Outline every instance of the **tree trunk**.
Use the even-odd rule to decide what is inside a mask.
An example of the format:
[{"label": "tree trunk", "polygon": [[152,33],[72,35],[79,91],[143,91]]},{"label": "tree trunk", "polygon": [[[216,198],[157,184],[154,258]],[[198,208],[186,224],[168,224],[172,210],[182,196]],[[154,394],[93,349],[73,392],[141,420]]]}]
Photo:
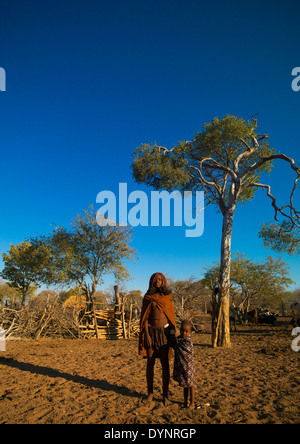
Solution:
[{"label": "tree trunk", "polygon": [[121,302],[119,290],[118,284],[114,286],[115,296],[115,315],[116,319],[121,319],[120,312],[121,314]]},{"label": "tree trunk", "polygon": [[131,302],[130,307],[129,321],[128,328],[128,338],[131,338],[131,329],[132,315],[133,305]]},{"label": "tree trunk", "polygon": [[229,318],[230,296],[230,277],[231,255],[231,244],[233,220],[235,208],[233,204],[223,216],[222,240],[221,243],[221,258],[219,282],[219,290],[218,310],[217,323],[214,342],[214,347],[230,347],[230,322]]},{"label": "tree trunk", "polygon": [[125,316],[125,308],[126,296],[124,296],[122,304],[122,318],[123,334],[124,338],[127,339],[126,323]]},{"label": "tree trunk", "polygon": [[98,339],[99,339],[99,335],[97,319],[95,309],[95,295],[97,287],[98,286],[94,283],[93,282],[92,287],[91,294],[90,294],[92,306],[92,310],[94,322],[96,337]]},{"label": "tree trunk", "polygon": [[24,292],[23,290],[22,295],[21,305],[24,309],[26,302],[26,298],[28,290],[28,288],[25,290],[24,288]]}]

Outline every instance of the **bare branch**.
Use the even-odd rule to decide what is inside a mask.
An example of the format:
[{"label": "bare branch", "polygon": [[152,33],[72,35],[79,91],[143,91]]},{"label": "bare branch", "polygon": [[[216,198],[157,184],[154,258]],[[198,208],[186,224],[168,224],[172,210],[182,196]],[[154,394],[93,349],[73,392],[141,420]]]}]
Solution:
[{"label": "bare branch", "polygon": [[[170,153],[176,148],[174,147],[171,149],[167,149],[166,147],[162,146],[155,145],[154,148],[157,148],[159,152],[162,151],[163,151],[164,155],[166,153]],[[187,144],[191,144],[195,141],[186,141],[183,143]]]},{"label": "bare branch", "polygon": [[[267,190],[267,195],[272,201],[272,205],[275,211],[275,215],[274,218],[277,222],[277,217],[278,213],[287,218],[291,221],[292,225],[297,227],[300,228],[300,223],[299,216],[297,216],[298,212],[297,213],[293,206],[292,201],[290,201],[290,205],[287,205],[280,207],[277,206],[276,199],[271,193],[271,189],[270,185],[267,185],[259,183],[253,183],[248,185],[248,187],[256,187],[263,188]],[[284,211],[287,208],[291,209],[290,210],[290,214],[286,214],[288,213]],[[296,217],[292,216],[293,211],[296,215]]]},{"label": "bare branch", "polygon": [[[238,156],[235,162],[235,168],[236,172],[238,170],[238,166],[240,162],[244,157],[248,157],[249,156],[256,151],[259,147],[259,142],[264,139],[269,137],[268,136],[267,134],[259,134],[256,136],[252,135],[251,137],[253,146],[251,148],[249,145],[243,138],[239,138],[240,141],[245,145],[246,149],[246,151],[245,151]],[[254,130],[254,128],[251,129]],[[258,139],[256,138],[259,137]]]},{"label": "bare branch", "polygon": [[175,147],[171,149],[167,149],[166,147],[160,146],[155,145],[155,149],[156,147],[160,153],[162,149],[164,153],[164,154],[168,152],[168,153],[172,152],[175,148]]},{"label": "bare branch", "polygon": [[251,166],[250,166],[246,172],[251,172],[257,169],[267,162],[277,159],[280,159],[290,163],[291,168],[296,171],[297,174],[300,175],[300,168],[296,166],[294,160],[291,158],[283,154],[276,154],[261,158],[260,160],[256,162]]},{"label": "bare branch", "polygon": [[[252,183],[247,186],[261,187],[267,189],[267,194],[272,200],[272,205],[275,210],[275,221],[278,212],[279,212],[290,220],[294,226],[300,227],[300,212],[296,210],[293,203],[293,199],[295,191],[297,187],[297,183],[300,177],[300,168],[296,166],[293,159],[283,154],[275,154],[270,156],[264,157],[258,161],[248,168],[244,175],[248,174],[257,169],[267,162],[278,159],[283,160],[290,164],[291,168],[297,173],[297,177],[295,178],[293,187],[291,192],[289,205],[281,207],[277,207],[275,197],[271,195],[270,188],[269,186],[256,183]],[[283,210],[287,208],[290,210],[289,215]]]},{"label": "bare branch", "polygon": [[[248,144],[243,138],[239,138],[240,141],[245,145],[248,152],[252,152],[253,148],[251,148]],[[241,153],[240,157],[239,155],[237,159],[242,156],[248,153]]]},{"label": "bare branch", "polygon": [[[191,165],[188,167],[197,171],[199,175],[199,181],[201,185],[202,186],[206,196],[210,204],[212,201],[208,195],[208,191],[212,194],[215,200],[219,202],[219,206],[221,210],[222,214],[224,212],[225,208],[225,204],[223,200],[223,193],[221,189],[218,184],[214,181],[209,181],[203,177],[201,164],[199,168],[195,166]],[[215,188],[216,192],[214,190]]]},{"label": "bare branch", "polygon": [[203,184],[203,183],[207,185],[211,186],[215,188],[219,194],[219,195],[221,194],[221,190],[217,183],[213,181],[211,181],[211,182],[205,179],[202,173],[202,169],[200,165],[200,168],[199,168],[195,166],[191,165],[188,167],[195,170],[198,172],[201,183]]}]

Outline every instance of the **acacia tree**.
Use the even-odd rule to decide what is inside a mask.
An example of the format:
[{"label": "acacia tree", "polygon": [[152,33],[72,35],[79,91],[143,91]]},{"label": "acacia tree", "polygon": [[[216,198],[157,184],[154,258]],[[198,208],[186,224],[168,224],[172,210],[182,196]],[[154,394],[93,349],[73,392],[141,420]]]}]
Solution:
[{"label": "acacia tree", "polygon": [[[231,242],[234,216],[237,205],[245,203],[253,198],[256,190],[260,188],[266,190],[275,211],[275,218],[280,214],[293,224],[299,226],[299,214],[295,209],[293,203],[293,197],[300,174],[300,170],[295,164],[294,160],[285,155],[276,153],[269,145],[267,139],[269,135],[257,133],[257,119],[253,118],[247,122],[241,118],[228,115],[222,119],[214,118],[211,122],[204,124],[202,130],[196,134],[192,141],[184,141],[179,143],[171,149],[155,144],[144,144],[135,150],[132,167],[135,180],[139,183],[143,183],[156,189],[175,190],[193,190],[200,189],[204,190],[208,203],[214,204],[221,213],[223,218],[219,283],[221,294],[219,298],[217,331],[214,336],[214,346],[230,346],[229,307],[230,273],[231,255]],[[282,160],[290,165],[291,169],[295,171],[296,177],[292,189],[289,203],[280,208],[270,190],[270,186],[261,183],[260,178],[264,172],[271,172],[273,160]]]}]

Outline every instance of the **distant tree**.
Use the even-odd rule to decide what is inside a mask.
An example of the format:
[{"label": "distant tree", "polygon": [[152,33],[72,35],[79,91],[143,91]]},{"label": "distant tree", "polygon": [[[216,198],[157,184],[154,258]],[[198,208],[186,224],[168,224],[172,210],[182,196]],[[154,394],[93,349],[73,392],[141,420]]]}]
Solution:
[{"label": "distant tree", "polygon": [[6,282],[5,281],[0,279],[0,305],[6,305],[15,306],[21,304],[21,296],[17,289],[16,289],[11,286]]},{"label": "distant tree", "polygon": [[95,303],[96,302],[104,307],[102,308],[105,309],[109,302],[108,301],[108,296],[106,292],[99,290],[101,291],[97,290],[94,296]]},{"label": "distant tree", "polygon": [[66,290],[63,290],[59,292],[59,298],[61,302],[64,302],[71,297],[76,296],[74,297],[83,295],[83,293],[81,289],[77,286],[78,287],[74,286],[76,287],[72,287]]},{"label": "distant tree", "polygon": [[137,308],[140,310],[142,306],[142,294],[141,290],[130,290],[126,295],[126,305],[125,307],[127,311],[129,309],[131,304],[132,304],[132,306]]},{"label": "distant tree", "polygon": [[76,285],[83,291],[86,296],[87,301],[94,302],[99,284],[103,283],[103,276],[107,274],[113,274],[116,280],[121,281],[126,279],[130,276],[124,262],[126,260],[131,260],[135,254],[134,249],[129,246],[131,239],[131,228],[119,226],[98,226],[96,219],[96,213],[92,206],[74,219],[70,230],[63,227],[57,227],[51,235],[40,238],[40,242],[47,245],[51,252],[51,259],[48,264],[48,269],[45,275],[46,282],[61,285]]},{"label": "distant tree", "polygon": [[[255,307],[261,306],[280,307],[284,301],[287,295],[286,288],[294,282],[289,277],[289,267],[281,258],[275,259],[270,255],[265,262],[259,263],[249,259],[244,255],[237,253],[231,263],[231,280],[232,286],[231,291],[231,295],[240,295],[240,304],[245,310],[249,309],[251,305]],[[205,275],[205,281],[207,284],[212,280],[216,280],[219,275],[220,262],[207,269]]]},{"label": "distant tree", "polygon": [[294,289],[292,296],[292,302],[300,302],[300,288],[299,288],[295,290]]},{"label": "distant tree", "polygon": [[[252,118],[249,122],[235,116],[227,116],[222,119],[215,118],[210,122],[205,124],[200,132],[196,134],[192,141],[183,141],[171,149],[155,144],[144,144],[136,149],[132,166],[134,178],[139,183],[143,183],[156,189],[175,190],[192,190],[201,189],[205,191],[207,201],[214,204],[223,216],[220,269],[218,284],[221,291],[218,306],[218,317],[217,330],[213,335],[213,346],[230,346],[229,307],[230,273],[231,255],[231,242],[234,216],[237,205],[245,203],[253,198],[257,189],[267,190],[267,196],[271,199],[276,218],[279,214],[295,225],[299,226],[299,213],[294,209],[293,199],[297,181],[300,175],[300,168],[296,167],[294,160],[285,155],[276,153],[267,142],[268,134],[257,134],[257,119]],[[260,178],[263,173],[270,173],[274,160],[282,160],[289,165],[296,175],[288,205],[279,207],[275,198],[271,193],[269,186],[261,183]]]},{"label": "distant tree", "polygon": [[204,286],[202,280],[197,280],[193,277],[186,280],[180,280],[174,281],[170,280],[169,287],[172,292],[172,297],[174,304],[175,312],[180,321],[188,318],[192,318],[194,314],[203,311],[205,304],[210,301],[211,293]]},{"label": "distant tree", "polygon": [[41,309],[45,307],[48,303],[52,304],[59,299],[59,295],[56,291],[52,290],[44,290],[32,297],[30,301],[30,307],[34,309]]},{"label": "distant tree", "polygon": [[26,298],[34,293],[38,284],[42,282],[44,278],[44,268],[49,259],[49,251],[46,246],[41,244],[37,247],[34,243],[29,240],[25,240],[17,245],[12,245],[7,253],[3,254],[4,267],[0,274],[2,278],[7,280],[9,285],[17,290],[20,294],[23,307],[25,304]]}]

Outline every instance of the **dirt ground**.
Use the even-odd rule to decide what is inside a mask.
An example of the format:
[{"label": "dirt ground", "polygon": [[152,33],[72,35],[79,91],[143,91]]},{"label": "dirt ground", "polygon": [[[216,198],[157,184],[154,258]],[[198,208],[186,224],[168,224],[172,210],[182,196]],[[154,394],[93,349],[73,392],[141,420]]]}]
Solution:
[{"label": "dirt ground", "polygon": [[137,340],[102,341],[92,340],[17,340],[7,341],[6,352],[0,352],[0,423],[60,423],[151,424],[247,423],[299,423],[300,416],[299,365],[300,352],[292,351],[291,344],[293,339],[287,318],[281,318],[276,326],[238,326],[238,332],[231,334],[232,344],[231,349],[213,349],[210,345],[210,334],[193,334],[195,357],[197,367],[196,410],[190,410],[183,407],[182,389],[172,380],[170,386],[170,405],[165,407],[162,403],[160,362],[155,365],[155,401],[148,405],[146,401],[145,360],[137,355]]}]

